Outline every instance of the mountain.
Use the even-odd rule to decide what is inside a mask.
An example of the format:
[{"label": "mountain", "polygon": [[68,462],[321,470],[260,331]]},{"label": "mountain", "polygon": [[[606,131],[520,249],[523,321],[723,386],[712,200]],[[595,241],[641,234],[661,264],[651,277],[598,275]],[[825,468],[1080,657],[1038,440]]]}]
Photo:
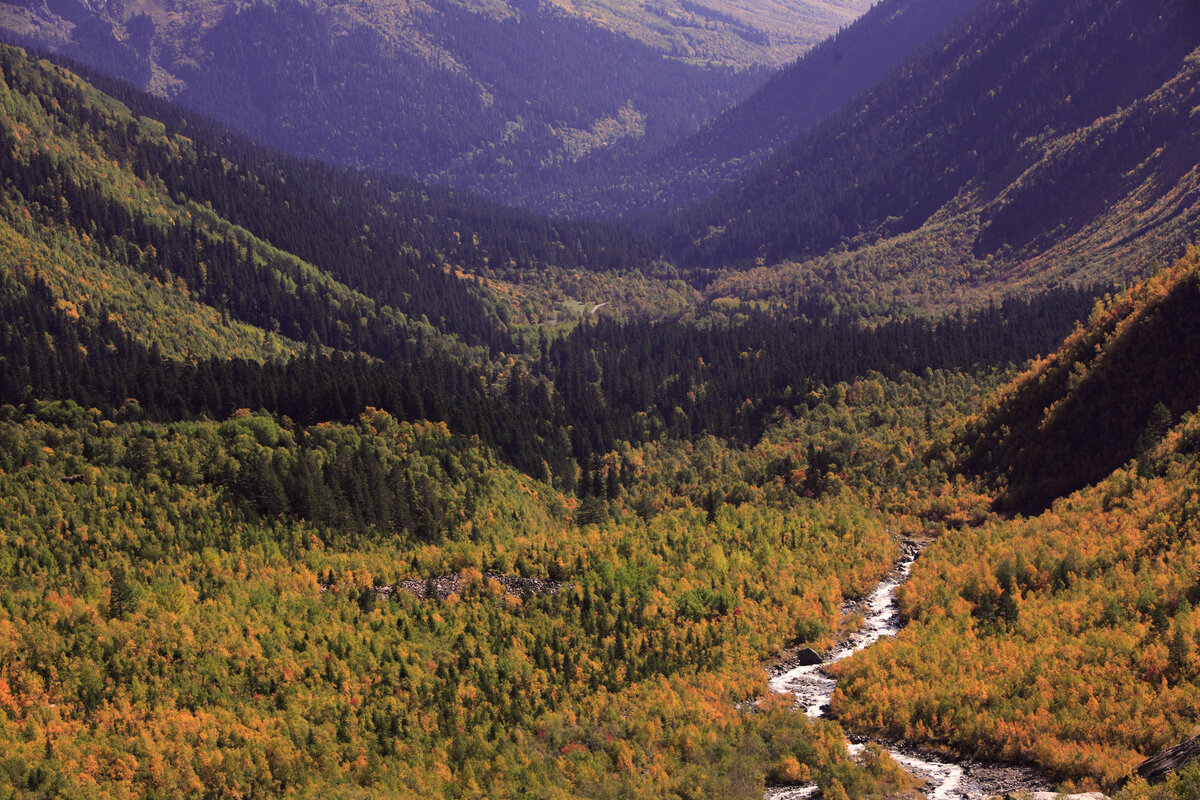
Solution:
[{"label": "mountain", "polygon": [[[1090,303],[1088,292],[1069,291],[938,323],[911,320],[864,330],[849,318],[814,322],[747,309],[705,307],[647,241],[614,226],[553,221],[399,178],[357,174],[287,158],[119,85],[128,106],[63,69],[8,48],[1,53],[6,114],[2,122],[4,283],[3,402],[64,398],[113,413],[132,397],[153,420],[225,415],[238,408],[261,408],[302,423],[349,419],[366,405],[409,421],[436,420],[478,437],[523,471],[573,487],[596,453],[607,453],[620,442],[709,433],[755,442],[779,410],[805,407],[808,387],[864,374],[1020,360],[1051,346]],[[765,353],[751,364],[740,352]],[[669,344],[670,357],[650,358]]]},{"label": "mountain", "polygon": [[334,163],[418,177],[506,200],[529,186],[543,186],[584,156],[602,149],[634,154],[653,151],[675,141],[752,91],[766,75],[763,66],[791,57],[852,18],[866,4],[860,0],[825,0],[795,9],[768,1],[726,11],[688,0],[650,4],[604,3],[558,6],[531,0],[466,4],[443,0],[417,4],[299,2],[243,4],[220,2],[148,5],[126,1],[93,5],[67,0],[60,3],[3,3],[3,24],[19,42],[48,48],[206,114],[284,152]]},{"label": "mountain", "polygon": [[712,295],[852,298],[947,304],[1021,286],[1043,286],[1062,280],[1122,279],[1134,265],[1178,257],[1200,212],[1194,165],[1200,149],[1195,123],[1200,8],[1184,0],[1046,2],[986,2],[853,103],[715,197],[668,216],[658,229],[670,239],[669,250],[682,264],[760,269],[713,286]]},{"label": "mountain", "polygon": [[530,192],[518,198],[521,205],[550,213],[566,213],[573,216],[633,216],[653,210],[666,210],[702,199],[745,174],[774,151],[791,143],[796,137],[839,110],[853,98],[868,89],[940,31],[949,27],[978,4],[979,0],[881,0],[850,24],[777,72],[753,94],[676,143],[626,164],[613,158],[613,154],[600,151],[576,165],[573,183],[554,193]]},{"label": "mountain", "polygon": [[772,0],[732,3],[713,0],[703,3],[686,0],[664,0],[637,4],[622,0],[554,0],[553,7],[607,29],[619,32],[674,57],[695,63],[718,63],[734,67],[752,65],[779,67],[820,42],[870,8],[870,0],[805,0],[801,2],[783,2]]},{"label": "mountain", "polygon": [[[531,322],[567,322],[599,302],[618,314],[632,288],[657,311],[692,302],[685,286],[652,281],[652,249],[622,230],[553,222],[398,178],[354,175],[315,163],[294,161],[174,111],[163,122],[137,113],[62,69],[6,47],[0,55],[5,113],[0,128],[4,212],[0,222],[0,276],[4,281],[5,401],[18,402],[50,393],[110,409],[133,397],[159,417],[226,414],[235,407],[271,407],[302,420],[342,417],[366,403],[422,419],[440,419],[491,441],[493,433],[534,444],[543,438],[517,421],[501,422],[486,386],[500,354],[519,350],[518,328]],[[540,471],[557,458],[530,451],[526,469]],[[601,272],[640,265],[648,275],[622,279]],[[161,102],[141,96],[141,111],[166,110]]]},{"label": "mountain", "polygon": [[[769,691],[763,665],[797,647],[830,648],[861,622],[844,610],[892,572],[904,538],[943,534],[914,565],[915,588],[900,593],[912,631],[845,663],[833,708],[858,728],[1040,765],[1079,783],[1107,781],[1193,724],[1198,692],[1196,441],[1191,355],[1200,258],[1197,252],[1137,290],[1096,307],[1093,290],[1064,286],[937,317],[840,314],[726,297],[705,302],[647,238],[613,226],[550,220],[405,179],[290,158],[114,81],[111,95],[60,65],[0,47],[0,669],[0,791],[15,796],[443,797],[762,798],[766,783],[807,786],[838,800],[879,800],[915,791],[916,781],[876,744],[852,758],[838,720],[809,718]],[[1034,520],[991,514],[991,498],[1040,457],[1060,458],[1071,481],[1081,463],[1119,463],[1110,476]],[[983,401],[1033,355],[1056,348],[1091,307],[1097,309],[1060,352],[983,408]],[[1075,417],[1113,440],[1089,445]]]}]

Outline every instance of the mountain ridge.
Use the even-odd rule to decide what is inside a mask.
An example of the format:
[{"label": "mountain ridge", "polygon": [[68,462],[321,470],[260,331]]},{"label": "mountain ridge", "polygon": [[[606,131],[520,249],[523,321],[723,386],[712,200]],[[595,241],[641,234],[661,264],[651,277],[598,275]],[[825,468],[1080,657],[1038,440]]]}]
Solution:
[{"label": "mountain ridge", "polygon": [[[555,173],[594,152],[637,153],[653,151],[691,130],[749,92],[766,74],[760,63],[775,63],[777,45],[755,46],[761,57],[735,56],[732,61],[674,57],[651,43],[674,49],[673,27],[745,43],[757,29],[738,21],[742,13],[771,17],[777,35],[788,7],[766,0],[722,11],[688,0],[658,0],[653,4],[594,3],[586,8],[528,0],[471,3],[440,0],[408,4],[365,3],[353,6],[321,0],[241,4],[220,0],[199,4],[116,2],[96,6],[66,0],[53,4],[0,3],[0,25],[21,43],[59,52],[222,121],[277,149],[342,165],[408,175],[511,201],[522,184],[555,180]],[[863,0],[819,0],[823,15],[802,50],[863,10]],[[644,16],[653,21],[640,40],[624,29]],[[699,38],[682,36],[683,49],[705,48]]]},{"label": "mountain ridge", "polygon": [[[756,273],[766,284],[779,264],[792,293],[803,294],[870,275],[876,285],[861,290],[913,299],[913,292],[942,294],[946,303],[976,293],[1063,280],[1124,279],[1156,256],[1167,262],[1181,254],[1198,211],[1193,176],[1186,167],[1200,145],[1190,133],[1195,87],[1195,47],[1200,38],[1200,13],[1192,4],[1161,0],[1148,4],[1121,3],[1109,8],[1082,1],[1040,10],[1038,3],[984,5],[889,78],[716,197],[666,217],[656,229],[673,236],[668,252],[682,263],[734,267],[723,280],[725,287],[744,287],[744,298],[754,294],[755,276],[737,276],[736,269],[763,267]],[[1147,218],[1128,241],[1146,244],[1151,256],[1141,261],[1114,247],[1111,232],[1139,213]],[[925,267],[917,272],[891,270],[886,264],[901,249],[944,266],[948,257],[959,263],[944,276]],[[1060,195],[1036,185],[1069,175],[1107,183]],[[1142,184],[1105,170],[1113,158],[1126,160],[1122,173],[1141,165]],[[1173,175],[1154,175],[1171,157]],[[1078,19],[1096,19],[1091,27],[1076,26]],[[1055,204],[1053,214],[1031,203]],[[1099,140],[1085,153],[1087,136]]]},{"label": "mountain ridge", "polygon": [[776,149],[787,145],[803,131],[825,119],[876,82],[939,31],[951,25],[976,4],[979,0],[885,0],[878,2],[851,23],[776,72],[753,93],[679,141],[627,165],[613,163],[602,155],[566,188],[547,196],[541,191],[524,196],[521,204],[550,213],[567,213],[573,216],[634,217],[652,210],[668,209],[699,200],[745,173]]}]

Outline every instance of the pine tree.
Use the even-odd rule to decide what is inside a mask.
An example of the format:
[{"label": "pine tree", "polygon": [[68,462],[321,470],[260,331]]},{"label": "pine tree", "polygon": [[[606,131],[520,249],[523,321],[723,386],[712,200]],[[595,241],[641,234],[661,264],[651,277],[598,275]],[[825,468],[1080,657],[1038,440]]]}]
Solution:
[{"label": "pine tree", "polygon": [[126,572],[124,566],[114,566],[110,573],[110,585],[109,618],[114,619],[123,619],[133,608],[136,597],[136,589]]}]

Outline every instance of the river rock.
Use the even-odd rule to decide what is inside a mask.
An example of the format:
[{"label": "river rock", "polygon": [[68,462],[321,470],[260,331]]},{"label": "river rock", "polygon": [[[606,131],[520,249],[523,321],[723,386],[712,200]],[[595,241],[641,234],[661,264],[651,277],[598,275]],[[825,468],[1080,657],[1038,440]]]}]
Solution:
[{"label": "river rock", "polygon": [[1165,750],[1143,762],[1138,766],[1136,773],[1150,783],[1154,783],[1163,780],[1168,773],[1177,771],[1191,762],[1200,758],[1200,735]]},{"label": "river rock", "polygon": [[1019,791],[994,796],[988,800],[1109,800],[1108,796],[1098,792],[1081,793],[1065,795],[1046,791],[1029,792]]},{"label": "river rock", "polygon": [[805,647],[797,651],[790,662],[796,666],[813,666],[822,664],[824,660],[821,654],[811,648]]}]

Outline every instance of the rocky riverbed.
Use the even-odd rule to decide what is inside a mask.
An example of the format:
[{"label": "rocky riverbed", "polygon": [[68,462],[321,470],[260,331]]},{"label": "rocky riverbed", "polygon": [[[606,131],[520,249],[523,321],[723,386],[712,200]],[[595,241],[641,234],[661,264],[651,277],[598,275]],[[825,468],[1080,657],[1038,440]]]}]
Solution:
[{"label": "rocky riverbed", "polygon": [[[843,608],[843,616],[863,615],[863,624],[824,655],[820,664],[814,664],[811,652],[797,651],[768,668],[769,684],[772,691],[794,695],[797,706],[813,717],[828,716],[831,695],[837,682],[825,672],[825,667],[847,657],[886,636],[894,636],[904,624],[895,600],[895,591],[908,577],[911,567],[921,550],[921,544],[906,543],[903,557],[866,599],[848,602]],[[901,766],[926,782],[925,794],[936,800],[972,800],[1011,793],[1051,791],[1052,786],[1033,769],[1017,765],[954,759],[900,743],[880,742]],[[769,800],[797,800],[818,794],[817,786],[769,787],[765,796]],[[852,753],[860,751],[867,739],[851,735],[849,747]]]}]

